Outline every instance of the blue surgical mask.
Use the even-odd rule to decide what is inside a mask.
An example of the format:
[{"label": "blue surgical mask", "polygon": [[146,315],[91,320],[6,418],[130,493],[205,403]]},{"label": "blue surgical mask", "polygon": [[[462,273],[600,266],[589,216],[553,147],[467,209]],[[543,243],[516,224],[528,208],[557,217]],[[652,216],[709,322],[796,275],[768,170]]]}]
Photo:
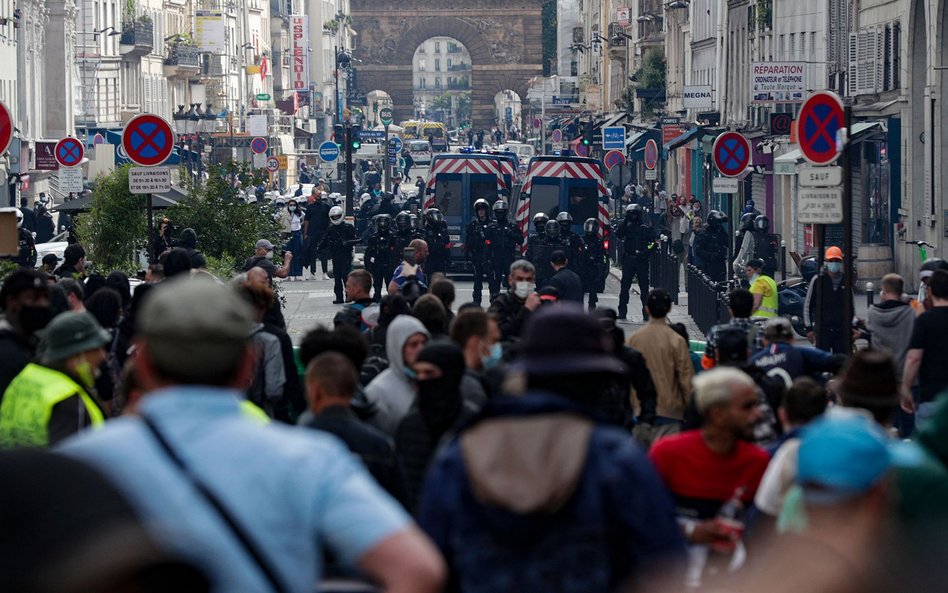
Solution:
[{"label": "blue surgical mask", "polygon": [[417,374],[412,368],[405,366],[407,367],[404,367],[403,371],[406,377],[413,380],[417,379]]},{"label": "blue surgical mask", "polygon": [[502,358],[503,352],[501,344],[497,342],[490,347],[488,355],[482,357],[482,362],[484,369],[490,369],[494,368],[500,364]]},{"label": "blue surgical mask", "polygon": [[828,271],[834,273],[838,273],[842,271],[842,262],[831,261],[826,263]]}]

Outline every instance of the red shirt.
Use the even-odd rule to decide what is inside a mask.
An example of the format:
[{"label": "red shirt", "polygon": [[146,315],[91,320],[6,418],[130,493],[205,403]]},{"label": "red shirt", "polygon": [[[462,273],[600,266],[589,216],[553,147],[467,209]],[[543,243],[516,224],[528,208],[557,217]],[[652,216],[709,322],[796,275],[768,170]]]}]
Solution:
[{"label": "red shirt", "polygon": [[667,487],[674,496],[680,515],[702,519],[710,518],[716,515],[721,505],[731,498],[738,487],[745,487],[744,499],[745,505],[751,502],[770,459],[766,451],[748,442],[739,441],[734,451],[726,455],[717,454],[707,446],[700,430],[693,430],[660,439],[654,444],[648,454]]}]

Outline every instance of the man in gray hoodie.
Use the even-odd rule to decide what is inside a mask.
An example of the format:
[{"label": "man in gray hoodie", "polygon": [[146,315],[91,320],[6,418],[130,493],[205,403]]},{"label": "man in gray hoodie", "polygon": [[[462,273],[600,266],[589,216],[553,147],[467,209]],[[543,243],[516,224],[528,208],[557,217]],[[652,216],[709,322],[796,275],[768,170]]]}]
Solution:
[{"label": "man in gray hoodie", "polygon": [[888,352],[895,361],[897,377],[901,378],[905,360],[913,329],[915,317],[914,309],[902,299],[904,285],[903,278],[897,274],[887,274],[882,278],[880,302],[871,306],[868,312],[867,327],[872,334],[872,347]]},{"label": "man in gray hoodie", "polygon": [[414,372],[410,366],[431,336],[419,319],[405,315],[400,315],[391,322],[386,333],[386,355],[390,365],[368,384],[365,389],[366,398],[377,408],[377,413],[369,419],[370,423],[384,432],[393,438],[401,421],[408,413],[415,399],[416,389],[414,382]]}]

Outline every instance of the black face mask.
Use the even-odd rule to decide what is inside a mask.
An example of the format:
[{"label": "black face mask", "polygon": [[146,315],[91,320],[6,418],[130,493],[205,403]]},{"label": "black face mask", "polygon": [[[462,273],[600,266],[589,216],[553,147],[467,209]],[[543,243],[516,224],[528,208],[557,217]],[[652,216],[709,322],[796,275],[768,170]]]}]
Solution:
[{"label": "black face mask", "polygon": [[46,327],[51,319],[51,311],[48,307],[25,305],[20,307],[17,316],[22,331],[28,336],[30,336]]},{"label": "black face mask", "polygon": [[436,378],[417,382],[418,390],[418,402],[419,409],[426,422],[433,431],[440,434],[449,429],[455,422],[462,406],[462,400],[458,390],[459,382],[457,377],[443,376]]}]

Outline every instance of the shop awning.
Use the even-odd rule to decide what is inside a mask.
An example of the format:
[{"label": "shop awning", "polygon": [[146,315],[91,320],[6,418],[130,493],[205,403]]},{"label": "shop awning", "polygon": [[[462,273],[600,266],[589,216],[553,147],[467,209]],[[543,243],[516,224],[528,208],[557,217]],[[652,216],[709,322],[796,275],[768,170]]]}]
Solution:
[{"label": "shop awning", "polygon": [[796,166],[803,161],[802,153],[799,149],[795,149],[779,156],[774,159],[774,175],[796,175]]},{"label": "shop awning", "polygon": [[628,115],[627,113],[618,113],[607,117],[600,122],[594,126],[594,129],[605,127],[611,127],[616,126],[624,122]]},{"label": "shop awning", "polygon": [[699,128],[695,127],[681,134],[664,145],[664,150],[667,151],[674,150],[690,140],[697,135]]},{"label": "shop awning", "polygon": [[865,122],[858,122],[853,124],[849,136],[849,141],[868,140],[868,136],[877,132],[885,134],[881,121],[867,121]]},{"label": "shop awning", "polygon": [[639,143],[643,145],[646,140],[646,132],[642,131],[638,132],[634,132],[629,135],[626,140],[626,144],[625,144],[627,152],[633,151]]}]

